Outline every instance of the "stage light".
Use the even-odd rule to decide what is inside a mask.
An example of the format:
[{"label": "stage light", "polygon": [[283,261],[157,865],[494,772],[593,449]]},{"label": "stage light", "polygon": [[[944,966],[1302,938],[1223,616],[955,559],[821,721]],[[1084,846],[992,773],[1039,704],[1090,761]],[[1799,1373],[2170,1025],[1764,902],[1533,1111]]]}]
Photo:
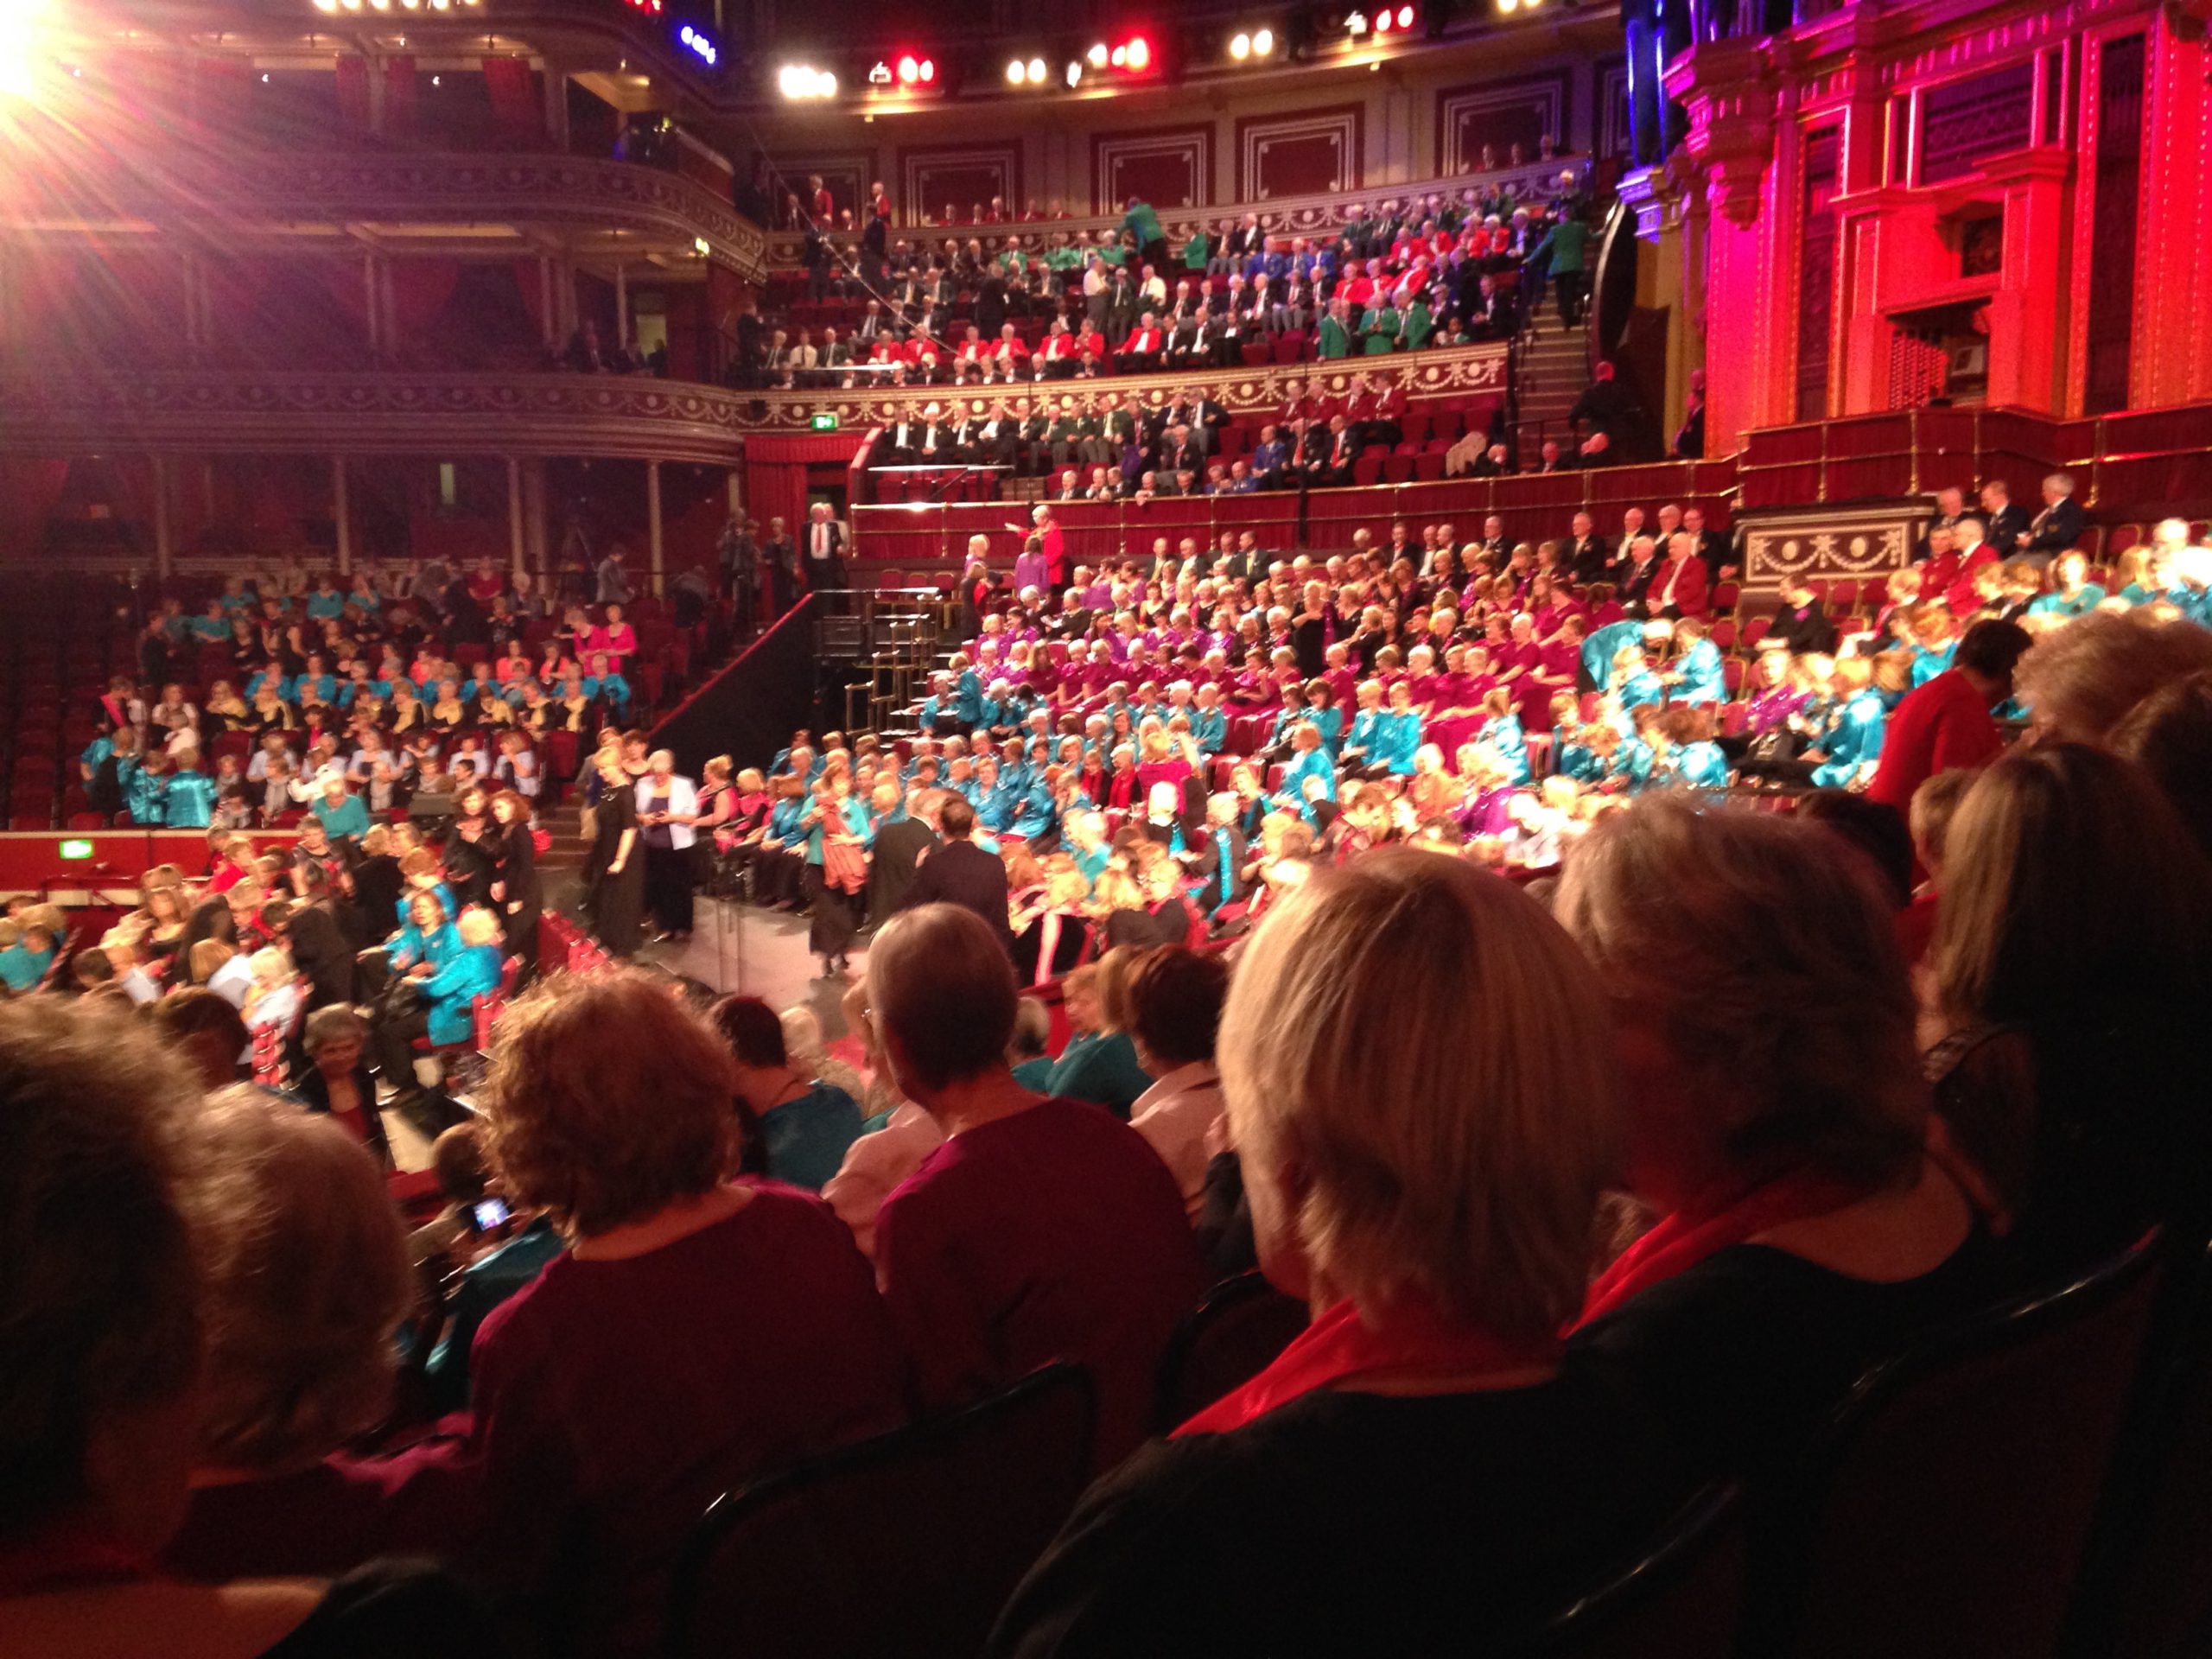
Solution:
[{"label": "stage light", "polygon": [[1262,28],[1255,33],[1252,38],[1252,48],[1255,55],[1264,58],[1271,54],[1274,41],[1271,30]]},{"label": "stage light", "polygon": [[1071,89],[1077,87],[1082,79],[1084,70],[1082,62],[1078,60],[1071,59],[1065,66],[1065,78],[1067,86]]},{"label": "stage light", "polygon": [[1241,32],[1232,38],[1229,48],[1230,58],[1240,62],[1248,60],[1252,51],[1251,37],[1247,34]]},{"label": "stage light", "polygon": [[1104,42],[1095,42],[1088,48],[1087,57],[1090,63],[1094,68],[1104,68],[1109,61],[1109,48]]},{"label": "stage light", "polygon": [[334,13],[338,9],[338,0],[315,0],[315,6],[318,10],[327,13]]},{"label": "stage light", "polygon": [[1030,84],[1041,86],[1047,74],[1047,67],[1040,57],[1030,59],[1027,65],[1027,78]]},{"label": "stage light", "polygon": [[793,100],[823,99],[835,98],[837,88],[836,77],[833,73],[817,69],[805,64],[786,64],[779,70],[778,87],[785,99]]},{"label": "stage light", "polygon": [[1027,67],[1020,59],[1009,60],[1007,66],[1006,77],[1010,85],[1020,86],[1024,83],[1027,74]]},{"label": "stage light", "polygon": [[893,80],[893,74],[889,64],[879,60],[868,73],[866,79],[870,85],[875,86],[887,86]]},{"label": "stage light", "polygon": [[1400,6],[1397,15],[1397,25],[1402,29],[1410,29],[1413,25],[1414,16],[1414,9],[1410,4]]},{"label": "stage light", "polygon": [[918,80],[919,73],[918,60],[911,54],[901,56],[898,65],[897,76],[901,84],[912,85]]},{"label": "stage light", "polygon": [[679,41],[710,67],[717,66],[719,50],[708,35],[687,22],[680,27],[678,32]]},{"label": "stage light", "polygon": [[925,85],[933,83],[936,77],[937,70],[933,59],[925,58],[919,63],[919,80]]},{"label": "stage light", "polygon": [[1128,48],[1124,45],[1117,45],[1113,49],[1110,55],[1110,63],[1116,67],[1126,67],[1128,60]]},{"label": "stage light", "polygon": [[1134,73],[1141,73],[1148,67],[1150,60],[1149,47],[1146,38],[1141,35],[1133,38],[1127,46],[1127,67]]}]

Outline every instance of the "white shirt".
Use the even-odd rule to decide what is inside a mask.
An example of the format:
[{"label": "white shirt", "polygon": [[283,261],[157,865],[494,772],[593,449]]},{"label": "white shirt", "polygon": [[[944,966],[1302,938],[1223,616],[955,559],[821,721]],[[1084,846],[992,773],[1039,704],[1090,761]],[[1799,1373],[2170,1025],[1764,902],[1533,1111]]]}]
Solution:
[{"label": "white shirt", "polygon": [[920,1106],[905,1102],[894,1109],[882,1128],[860,1137],[849,1146],[839,1171],[823,1188],[822,1197],[848,1226],[862,1254],[872,1258],[876,1218],[883,1203],[945,1139],[940,1126]]},{"label": "white shirt", "polygon": [[1174,1177],[1182,1193],[1187,1216],[1194,1220],[1200,1212],[1208,1159],[1205,1141],[1224,1108],[1218,1069],[1212,1062],[1199,1062],[1179,1067],[1157,1080],[1132,1105],[1131,1124],[1150,1144]]},{"label": "white shirt", "polygon": [[[691,780],[678,775],[671,775],[665,810],[673,815],[693,815],[698,810],[696,786]],[[695,828],[689,823],[671,823],[664,826],[671,833],[671,848],[681,850],[694,845]],[[639,813],[652,810],[651,802],[655,791],[655,780],[650,773],[638,780],[633,795]]]}]

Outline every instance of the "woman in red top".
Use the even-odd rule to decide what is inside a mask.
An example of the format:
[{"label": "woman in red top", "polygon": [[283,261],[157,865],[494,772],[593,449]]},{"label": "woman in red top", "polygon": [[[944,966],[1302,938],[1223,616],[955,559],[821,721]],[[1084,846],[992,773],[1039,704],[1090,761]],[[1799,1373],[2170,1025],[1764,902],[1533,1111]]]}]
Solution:
[{"label": "woman in red top", "polygon": [[579,1651],[652,1653],[674,1556],[709,1502],[757,1473],[895,1426],[905,1417],[906,1368],[886,1310],[845,1226],[817,1200],[779,1185],[728,1183],[735,1081],[727,1046],[659,983],[629,972],[607,972],[527,996],[504,1016],[483,1113],[489,1153],[515,1205],[548,1210],[569,1237],[569,1250],[485,1322],[474,1346],[474,1456],[482,1468],[493,1525],[489,1551],[500,1577],[568,1630]]}]

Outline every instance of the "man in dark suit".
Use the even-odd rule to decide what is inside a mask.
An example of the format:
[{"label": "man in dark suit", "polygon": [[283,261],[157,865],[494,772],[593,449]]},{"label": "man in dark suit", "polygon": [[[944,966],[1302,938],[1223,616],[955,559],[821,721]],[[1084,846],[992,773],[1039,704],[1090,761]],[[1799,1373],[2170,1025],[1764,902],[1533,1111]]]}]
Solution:
[{"label": "man in dark suit", "polygon": [[947,795],[938,810],[943,842],[923,856],[898,906],[901,911],[932,902],[958,904],[982,917],[1010,955],[1012,944],[1006,871],[1001,859],[976,845],[972,838],[976,825],[974,808],[960,795]]},{"label": "man in dark suit", "polygon": [[1576,512],[1571,522],[1573,537],[1565,550],[1565,563],[1574,582],[1585,584],[1605,579],[1610,561],[1610,551],[1603,537],[1594,532],[1594,521],[1587,512]]},{"label": "man in dark suit", "polygon": [[[924,856],[940,844],[930,821],[936,814],[937,792],[917,788],[907,792],[905,816],[886,820],[877,830],[870,873],[870,916],[878,926],[905,905]],[[898,799],[893,785],[879,785],[876,792],[878,810],[887,813]]]},{"label": "man in dark suit", "polygon": [[2000,559],[2012,556],[2022,545],[2021,539],[2030,528],[2030,517],[2025,509],[2011,503],[2008,486],[2003,480],[1993,480],[1983,486],[1980,495],[1986,528],[1986,540],[1997,550]]},{"label": "man in dark suit", "polygon": [[2057,472],[2043,480],[2042,491],[2044,505],[2019,536],[2016,543],[2018,554],[2041,567],[2075,545],[2086,525],[2084,512],[2074,499],[2075,481],[2070,474]]}]

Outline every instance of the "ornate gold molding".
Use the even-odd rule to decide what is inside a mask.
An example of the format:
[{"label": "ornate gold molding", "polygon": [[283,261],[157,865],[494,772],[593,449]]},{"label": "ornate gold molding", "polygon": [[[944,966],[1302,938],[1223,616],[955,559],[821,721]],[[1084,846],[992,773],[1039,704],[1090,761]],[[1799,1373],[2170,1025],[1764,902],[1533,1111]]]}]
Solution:
[{"label": "ornate gold molding", "polygon": [[944,385],[876,389],[823,388],[753,393],[750,425],[775,432],[805,430],[817,413],[835,413],[842,428],[858,429],[897,420],[903,411],[918,414],[931,403],[947,408],[957,400],[973,400],[986,408],[1000,399],[1077,397],[1103,395],[1116,402],[1132,393],[1148,403],[1155,392],[1173,393],[1185,387],[1200,387],[1233,414],[1273,410],[1286,400],[1287,385],[1302,382],[1316,391],[1342,392],[1356,374],[1363,372],[1400,380],[1410,398],[1428,399],[1470,394],[1503,394],[1507,385],[1507,347],[1501,342],[1471,346],[1234,370],[1107,377],[963,387]]}]

